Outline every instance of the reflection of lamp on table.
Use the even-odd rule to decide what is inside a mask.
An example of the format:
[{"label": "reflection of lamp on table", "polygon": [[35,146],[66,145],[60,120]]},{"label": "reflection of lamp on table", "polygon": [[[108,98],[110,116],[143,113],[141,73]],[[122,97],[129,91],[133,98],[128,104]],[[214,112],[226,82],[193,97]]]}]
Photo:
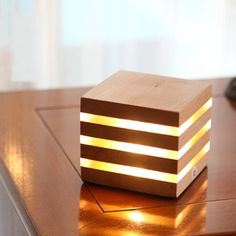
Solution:
[{"label": "reflection of lamp on table", "polygon": [[[80,208],[82,212],[86,209],[86,215],[88,219],[96,222],[96,226],[92,232],[95,234],[103,233],[107,230],[113,235],[121,235],[121,231],[127,236],[129,232],[132,235],[136,235],[135,232],[140,232],[140,224],[144,227],[148,227],[153,232],[159,232],[160,229],[171,234],[171,232],[175,232],[177,234],[189,235],[192,230],[197,226],[200,231],[204,229],[205,224],[201,222],[207,214],[207,206],[205,203],[201,204],[192,204],[198,202],[196,197],[207,191],[207,175],[202,178],[202,174],[194,184],[197,182],[197,188],[195,192],[189,195],[188,201],[189,205],[182,202],[176,204],[174,199],[167,199],[170,204],[157,207],[157,206],[154,202],[152,206],[144,206],[140,208],[140,203],[134,194],[133,196],[134,206],[129,210],[122,208],[124,202],[115,200],[115,205],[109,208],[114,210],[107,210],[105,205],[109,204],[109,200],[108,196],[104,191],[103,199],[102,201],[95,197],[105,214],[103,214],[104,219],[102,220],[99,214],[94,218],[90,217],[90,213],[94,212],[95,210],[100,211],[101,209],[97,207],[94,200],[88,192],[88,186],[83,183],[81,191]],[[84,223],[82,220],[85,214],[84,214],[80,221],[80,226],[82,227]],[[117,230],[117,225],[122,225],[122,229]],[[109,227],[103,221],[111,223]],[[150,196],[146,196],[148,200]],[[91,233],[92,228],[91,226],[90,231]],[[162,198],[156,198],[161,200]],[[90,189],[90,191],[94,191]],[[132,231],[128,230],[132,229]]]},{"label": "reflection of lamp on table", "polygon": [[206,154],[209,150],[210,109],[212,105],[211,87],[208,83],[197,81],[190,81],[130,72],[119,72],[91,90],[82,97],[80,118],[81,122],[81,171],[83,180],[90,182],[142,192],[172,197],[178,197],[202,170],[206,165],[207,158]]}]

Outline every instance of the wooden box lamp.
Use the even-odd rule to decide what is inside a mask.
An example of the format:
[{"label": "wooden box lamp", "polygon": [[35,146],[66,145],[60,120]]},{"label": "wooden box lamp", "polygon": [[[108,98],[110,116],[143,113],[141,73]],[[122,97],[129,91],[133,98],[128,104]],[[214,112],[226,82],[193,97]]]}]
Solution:
[{"label": "wooden box lamp", "polygon": [[80,115],[81,133],[80,139],[81,147],[81,176],[84,181],[146,193],[177,198],[203,170],[207,163],[207,154],[210,148],[209,135],[211,124],[211,110],[212,102],[211,85],[205,82],[185,80],[132,72],[121,71],[115,74],[97,86],[92,89],[81,98],[81,111]]}]

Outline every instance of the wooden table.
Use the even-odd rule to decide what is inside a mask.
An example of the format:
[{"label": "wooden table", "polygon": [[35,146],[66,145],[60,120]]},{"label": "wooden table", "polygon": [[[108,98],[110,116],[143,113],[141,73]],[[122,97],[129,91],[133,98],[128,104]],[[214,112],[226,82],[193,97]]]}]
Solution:
[{"label": "wooden table", "polygon": [[236,103],[229,102],[223,95],[225,87],[229,80],[222,79],[212,81],[214,88],[213,120],[211,136],[211,149],[208,167],[181,196],[178,200],[163,198],[116,189],[89,184],[83,184],[80,177],[79,124],[80,96],[88,90],[87,88],[41,91],[36,91],[5,93],[0,93],[0,157],[6,172],[10,177],[7,184],[8,188],[16,191],[17,198],[13,199],[15,209],[28,234],[36,234],[48,236],[93,235],[207,235],[236,234]]}]

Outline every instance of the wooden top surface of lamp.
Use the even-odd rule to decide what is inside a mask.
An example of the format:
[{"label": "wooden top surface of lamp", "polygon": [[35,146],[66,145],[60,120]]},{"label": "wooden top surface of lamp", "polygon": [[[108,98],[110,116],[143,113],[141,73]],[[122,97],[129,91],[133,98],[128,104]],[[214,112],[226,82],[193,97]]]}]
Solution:
[{"label": "wooden top surface of lamp", "polygon": [[[134,120],[139,120],[168,125],[179,126],[186,120],[206,101],[211,97],[211,87],[208,82],[189,80],[179,79],[162,76],[140,73],[124,71],[119,71],[85,94],[82,98],[82,103],[86,103],[85,99],[95,102],[93,107],[86,107],[87,111],[99,114],[107,114],[107,116],[128,118]],[[103,104],[104,108],[100,108]],[[116,109],[113,108],[115,104]]]}]

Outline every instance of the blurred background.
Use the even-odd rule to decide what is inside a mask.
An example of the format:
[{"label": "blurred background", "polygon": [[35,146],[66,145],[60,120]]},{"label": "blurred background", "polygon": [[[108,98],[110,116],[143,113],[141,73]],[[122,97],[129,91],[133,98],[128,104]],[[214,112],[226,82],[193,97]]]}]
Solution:
[{"label": "blurred background", "polygon": [[94,85],[100,82],[118,70],[130,70],[179,77],[189,79],[200,79],[236,76],[236,0],[230,0],[0,0],[0,90],[12,90],[21,89],[67,87]]}]

